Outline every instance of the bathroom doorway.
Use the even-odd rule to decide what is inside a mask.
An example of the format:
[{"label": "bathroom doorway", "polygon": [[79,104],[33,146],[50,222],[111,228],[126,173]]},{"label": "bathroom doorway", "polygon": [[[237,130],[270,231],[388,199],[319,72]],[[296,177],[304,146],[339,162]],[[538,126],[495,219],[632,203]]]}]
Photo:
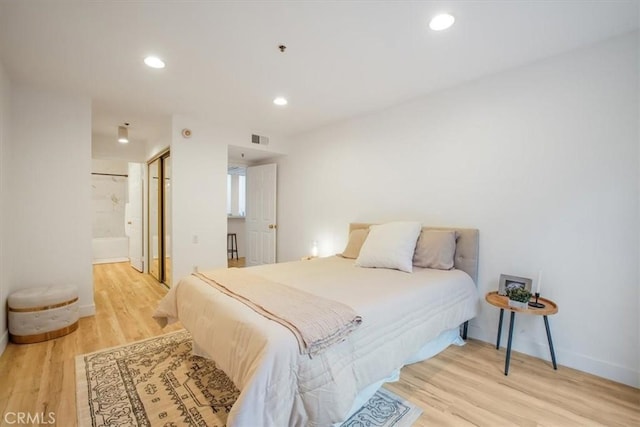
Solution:
[{"label": "bathroom doorway", "polygon": [[127,160],[99,159],[93,158],[92,163],[91,181],[92,191],[92,259],[93,264],[124,262],[129,261],[128,238],[126,223],[126,209],[128,197],[127,187],[128,179]]}]

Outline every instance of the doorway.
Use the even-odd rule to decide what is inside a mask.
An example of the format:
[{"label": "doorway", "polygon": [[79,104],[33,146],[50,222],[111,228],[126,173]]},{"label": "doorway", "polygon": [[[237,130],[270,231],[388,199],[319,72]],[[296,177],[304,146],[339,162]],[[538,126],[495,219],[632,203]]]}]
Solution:
[{"label": "doorway", "polygon": [[127,189],[128,183],[127,164],[125,160],[98,159],[94,158],[92,162],[91,180],[92,194],[92,260],[93,264],[111,263],[129,261],[128,252],[128,230],[125,223],[127,212],[128,198]]},{"label": "doorway", "polygon": [[252,266],[276,263],[276,237],[277,233],[276,212],[276,194],[277,180],[276,175],[277,165],[273,163],[257,166],[248,167],[246,173],[247,192],[246,215],[246,241],[247,249],[246,266]]},{"label": "doorway", "polygon": [[227,174],[227,243],[228,267],[244,267],[246,264],[246,240],[245,223],[246,201],[246,166],[229,164]]},{"label": "doorway", "polygon": [[229,166],[227,177],[227,238],[228,266],[233,267],[253,266],[272,263],[276,263],[276,236],[277,232],[276,215],[276,163],[257,166]]},{"label": "doorway", "polygon": [[155,279],[171,288],[171,232],[172,228],[171,221],[171,162],[170,153],[168,149],[148,162],[149,186],[148,190],[149,236],[149,272]]},{"label": "doorway", "polygon": [[[277,221],[276,207],[277,203],[277,164],[274,162],[279,155],[267,151],[228,145],[227,198],[227,235],[235,233],[237,238],[238,254],[241,261],[239,265],[235,259],[230,259],[234,253],[227,237],[228,266],[249,266],[276,263]],[[241,196],[237,189],[242,189],[245,194]]]}]

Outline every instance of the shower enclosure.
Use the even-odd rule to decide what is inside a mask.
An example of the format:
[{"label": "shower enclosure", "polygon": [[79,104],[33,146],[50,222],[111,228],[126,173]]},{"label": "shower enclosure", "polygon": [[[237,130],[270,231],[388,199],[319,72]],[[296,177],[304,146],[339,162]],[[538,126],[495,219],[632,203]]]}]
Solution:
[{"label": "shower enclosure", "polygon": [[119,173],[110,173],[93,171],[91,176],[92,194],[92,255],[94,264],[128,261],[128,238],[125,232],[125,207],[127,200],[127,175]]}]

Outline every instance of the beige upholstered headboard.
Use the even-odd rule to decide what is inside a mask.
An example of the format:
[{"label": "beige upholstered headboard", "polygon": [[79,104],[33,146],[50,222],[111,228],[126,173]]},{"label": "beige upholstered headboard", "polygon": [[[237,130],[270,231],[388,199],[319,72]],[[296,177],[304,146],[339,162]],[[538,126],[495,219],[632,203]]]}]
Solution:
[{"label": "beige upholstered headboard", "polygon": [[[470,276],[477,285],[478,275],[479,241],[479,230],[475,229],[451,227],[434,227],[424,226],[422,230],[454,230],[458,232],[459,236],[456,243],[456,250],[454,258],[454,268],[467,272]],[[364,223],[351,223],[349,229],[350,232],[355,229],[367,228],[374,224]]]}]

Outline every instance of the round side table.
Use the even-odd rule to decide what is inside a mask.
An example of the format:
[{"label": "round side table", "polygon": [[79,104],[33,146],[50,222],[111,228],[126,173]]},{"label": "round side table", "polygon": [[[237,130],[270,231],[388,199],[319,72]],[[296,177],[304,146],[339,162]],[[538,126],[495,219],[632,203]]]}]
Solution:
[{"label": "round side table", "polygon": [[502,329],[504,310],[508,310],[511,312],[509,328],[508,341],[505,365],[505,375],[508,375],[515,317],[515,313],[520,313],[532,315],[539,315],[543,316],[554,370],[557,370],[557,366],[548,318],[548,316],[558,313],[558,307],[556,303],[546,298],[538,298],[538,301],[546,306],[542,308],[528,307],[524,309],[509,306],[509,302],[508,297],[499,295],[496,290],[486,294],[485,299],[488,303],[496,307],[500,308],[500,313],[497,338],[496,349],[499,349]]}]

